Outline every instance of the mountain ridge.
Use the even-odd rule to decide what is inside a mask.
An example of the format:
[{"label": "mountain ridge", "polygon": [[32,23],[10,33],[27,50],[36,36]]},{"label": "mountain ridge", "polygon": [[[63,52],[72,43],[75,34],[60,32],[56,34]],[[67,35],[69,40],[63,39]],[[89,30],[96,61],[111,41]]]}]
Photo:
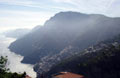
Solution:
[{"label": "mountain ridge", "polygon": [[[10,50],[14,52],[19,54],[24,55],[23,63],[36,64],[37,68],[36,72],[40,73],[49,71],[52,66],[59,63],[61,61],[68,57],[80,52],[92,45],[93,45],[99,42],[113,37],[119,34],[120,34],[120,18],[113,18],[107,17],[103,15],[94,15],[84,14],[82,15],[81,13],[71,12],[62,12],[62,15],[58,13],[57,18],[56,15],[52,17],[47,21],[46,22],[43,27],[41,27],[35,31],[26,35],[26,36],[19,39],[14,42],[9,46]],[[45,66],[49,64],[52,64],[48,66]],[[62,57],[63,56],[65,57]]]}]

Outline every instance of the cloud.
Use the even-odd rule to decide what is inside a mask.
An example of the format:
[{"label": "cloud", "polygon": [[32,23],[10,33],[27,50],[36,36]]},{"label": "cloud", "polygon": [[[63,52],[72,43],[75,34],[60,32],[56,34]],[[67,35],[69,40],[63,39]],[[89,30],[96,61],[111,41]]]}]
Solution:
[{"label": "cloud", "polygon": [[78,11],[82,11],[88,13],[105,13],[114,2],[115,1],[117,0],[52,0],[59,3],[67,3],[72,5],[77,7],[76,8],[78,9]]},{"label": "cloud", "polygon": [[[106,13],[107,9],[108,11],[109,9],[115,1],[119,1],[117,0],[45,0],[47,1],[41,0],[1,0],[0,3],[12,5],[16,5],[30,7],[45,9],[50,11],[51,10],[52,12],[52,9],[59,11],[64,10],[62,11],[68,10],[77,11],[87,13],[102,13],[102,14]],[[66,7],[65,5],[67,4],[71,4],[70,5]],[[65,3],[63,6],[58,4],[62,4]],[[54,4],[57,3],[56,5]],[[55,7],[57,8],[54,8]]]},{"label": "cloud", "polygon": [[19,5],[26,6],[33,5],[35,3],[33,1],[27,0],[0,0],[0,3],[12,5]]},{"label": "cloud", "polygon": [[106,15],[107,14],[110,16],[116,17],[120,17],[120,10],[119,9],[120,5],[120,1],[118,0],[113,0],[112,2],[111,0],[111,5],[109,5],[109,9],[106,11]]},{"label": "cloud", "polygon": [[[31,7],[39,8],[44,9],[48,9],[46,10],[50,9],[54,9],[54,7],[57,7],[55,10],[59,7],[60,10],[66,10],[66,9],[70,10],[68,9],[76,11],[91,12],[89,13],[95,12],[99,12],[97,13],[105,12],[108,8],[109,10],[110,5],[111,6],[114,1],[117,1],[115,0],[52,0],[54,4],[54,2],[58,3],[62,3],[61,4],[63,3],[70,4],[72,7],[68,6],[70,7],[58,6],[60,5],[56,6],[58,5],[52,5],[48,2],[50,2],[50,0],[46,0],[46,2],[42,0],[1,0],[0,3],[2,3],[12,5],[17,5]],[[72,8],[73,6],[75,8]]]},{"label": "cloud", "polygon": [[[43,25],[45,21],[49,19],[51,15],[52,17],[54,14],[50,12],[46,12],[48,13],[44,12],[38,12],[24,11],[18,11],[4,10],[0,10],[0,15],[1,19],[0,17],[0,23],[1,21],[0,26],[3,28],[1,29],[0,30],[2,30],[8,27],[8,28],[12,27],[11,28],[13,27],[22,28],[20,27],[25,28],[32,28],[37,25]],[[2,15],[6,14],[5,15],[5,16]],[[49,15],[47,14],[49,13]]]},{"label": "cloud", "polygon": [[[120,2],[119,0],[0,0],[0,4],[2,4],[0,10],[0,26],[3,27],[11,26],[22,27],[32,27],[38,25],[43,25],[45,21],[49,19],[52,16],[57,13],[61,11],[75,11],[85,13],[92,14],[90,13],[104,14],[108,16],[120,16],[120,10],[119,12]],[[6,5],[7,6],[2,6],[2,5]],[[118,3],[119,5],[115,5]]]}]

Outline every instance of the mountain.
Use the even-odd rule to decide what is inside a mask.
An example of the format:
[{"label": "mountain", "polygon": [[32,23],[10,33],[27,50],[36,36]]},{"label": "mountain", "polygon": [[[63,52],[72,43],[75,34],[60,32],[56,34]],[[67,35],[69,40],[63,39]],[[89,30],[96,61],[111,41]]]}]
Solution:
[{"label": "mountain", "polygon": [[39,30],[42,26],[40,25],[38,25],[34,27],[31,31],[32,32]]},{"label": "mountain", "polygon": [[58,13],[45,22],[44,26],[43,26],[21,38],[18,39],[9,46],[9,49],[14,52],[20,54],[24,56],[24,58],[22,62],[25,63],[35,64],[35,68],[36,72],[40,73],[49,71],[51,67],[57,64],[63,60],[72,56],[79,53],[90,46],[91,46],[105,40],[113,37],[119,34],[120,34],[120,18],[115,18],[107,17],[103,15],[97,14],[86,14],[75,12],[62,12]]},{"label": "mountain", "polygon": [[30,31],[30,29],[17,29],[13,30],[10,30],[3,33],[6,37],[19,38],[29,33]]},{"label": "mountain", "polygon": [[72,72],[80,74],[82,74],[86,77],[84,78],[119,78],[120,76],[120,62],[119,64],[120,58],[120,35],[112,39],[107,40],[100,42],[97,44],[86,49],[82,52],[72,56],[62,61],[58,64],[53,66],[47,73],[45,73],[46,78],[50,78],[50,76],[52,76],[54,74],[64,71]]}]

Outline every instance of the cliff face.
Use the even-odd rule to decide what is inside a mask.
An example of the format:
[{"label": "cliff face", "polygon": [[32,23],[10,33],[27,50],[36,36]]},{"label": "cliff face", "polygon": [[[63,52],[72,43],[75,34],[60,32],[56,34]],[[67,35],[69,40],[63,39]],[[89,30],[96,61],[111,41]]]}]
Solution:
[{"label": "cliff face", "polygon": [[89,14],[91,15],[74,12],[61,12],[52,17],[47,21],[46,22],[43,27],[37,28],[38,29],[34,31],[19,39],[18,39],[9,46],[10,50],[14,52],[22,55],[25,56],[22,62],[27,63],[36,64],[35,70],[38,72],[44,72],[49,71],[49,70],[53,65],[57,64],[62,60],[63,60],[71,56],[80,52],[86,48],[99,42],[113,37],[119,34],[120,32],[120,18],[112,18],[101,15],[95,14]]}]

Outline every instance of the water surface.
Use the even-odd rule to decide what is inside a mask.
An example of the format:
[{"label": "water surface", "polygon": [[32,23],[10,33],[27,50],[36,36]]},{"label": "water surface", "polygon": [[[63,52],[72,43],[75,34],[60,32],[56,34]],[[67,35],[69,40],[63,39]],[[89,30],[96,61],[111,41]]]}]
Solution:
[{"label": "water surface", "polygon": [[8,47],[10,44],[11,43],[16,40],[13,38],[8,38],[2,35],[0,35],[0,57],[1,55],[4,56],[8,56],[8,62],[7,67],[10,68],[11,73],[12,72],[23,73],[24,71],[30,76],[33,78],[37,77],[36,76],[36,74],[33,70],[33,66],[29,64],[25,64],[21,63],[21,61],[24,57],[20,55],[16,54],[15,53],[10,51],[8,48]]}]

